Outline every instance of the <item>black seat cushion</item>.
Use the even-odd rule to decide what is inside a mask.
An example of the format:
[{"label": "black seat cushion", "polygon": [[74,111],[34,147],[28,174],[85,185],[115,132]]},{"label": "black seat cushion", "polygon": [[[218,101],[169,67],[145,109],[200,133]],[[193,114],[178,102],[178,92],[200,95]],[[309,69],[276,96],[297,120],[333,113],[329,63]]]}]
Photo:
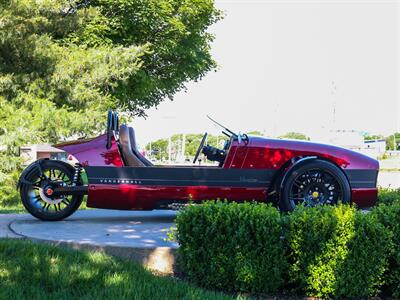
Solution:
[{"label": "black seat cushion", "polygon": [[130,138],[129,131],[128,127],[125,125],[121,125],[119,131],[119,145],[120,143],[123,158],[126,164],[131,167],[144,167],[146,166],[138,157],[133,151],[132,148],[132,143]]},{"label": "black seat cushion", "polygon": [[153,166],[153,164],[137,150],[135,135],[134,129],[132,127],[128,127],[129,129],[129,134],[131,143],[132,151],[139,159],[145,166]]}]

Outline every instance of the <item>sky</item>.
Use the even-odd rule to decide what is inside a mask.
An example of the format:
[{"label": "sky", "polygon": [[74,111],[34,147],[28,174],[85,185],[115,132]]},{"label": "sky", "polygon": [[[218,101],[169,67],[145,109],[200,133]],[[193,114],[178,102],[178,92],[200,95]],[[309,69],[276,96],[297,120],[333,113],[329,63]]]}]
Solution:
[{"label": "sky", "polygon": [[150,141],[176,133],[217,133],[218,129],[205,117],[209,115],[233,130],[243,132],[258,130],[269,136],[277,136],[290,131],[302,132],[313,138],[327,134],[332,130],[355,130],[388,135],[396,130],[400,131],[400,1],[370,0],[318,0],[279,0],[216,0],[216,7],[224,11],[225,18],[209,29],[216,36],[212,46],[212,53],[219,66],[217,71],[208,73],[201,81],[187,83],[187,90],[176,94],[173,101],[166,100],[156,108],[147,111],[148,118],[137,118],[131,125],[135,128],[139,144],[143,145]]}]

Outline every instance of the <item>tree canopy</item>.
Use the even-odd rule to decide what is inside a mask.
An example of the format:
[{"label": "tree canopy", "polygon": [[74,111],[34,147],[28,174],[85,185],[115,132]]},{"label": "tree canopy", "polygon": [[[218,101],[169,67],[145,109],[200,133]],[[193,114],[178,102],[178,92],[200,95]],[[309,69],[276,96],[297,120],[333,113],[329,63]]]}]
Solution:
[{"label": "tree canopy", "polygon": [[[25,142],[53,141],[73,135],[86,135],[103,128],[104,112],[110,107],[119,109],[131,116],[144,114],[147,108],[157,105],[166,97],[170,98],[183,87],[186,81],[199,79],[216,66],[210,54],[210,43],[213,38],[207,31],[208,27],[220,18],[220,12],[214,8],[212,0],[185,1],[181,0],[100,0],[71,2],[66,0],[0,0],[0,89],[1,121],[0,142],[9,146],[12,139],[15,146]],[[24,138],[29,136],[29,141]]]},{"label": "tree canopy", "polygon": [[2,133],[14,131],[16,127],[31,131],[31,140],[53,140],[75,134],[85,135],[99,129],[103,124],[104,112],[110,107],[119,109],[131,116],[144,115],[147,108],[157,105],[166,98],[170,98],[190,80],[198,80],[217,65],[210,55],[210,44],[213,38],[206,29],[221,17],[221,13],[214,8],[212,0],[90,0],[73,2],[65,0],[0,0],[0,104],[4,111],[18,111],[22,117],[6,115],[7,122]]},{"label": "tree canopy", "polygon": [[311,139],[302,133],[294,132],[289,132],[279,137],[279,138],[290,139],[305,140],[309,140]]},{"label": "tree canopy", "polygon": [[262,132],[257,130],[255,130],[247,132],[248,135],[260,136],[264,136],[264,132],[263,134]]},{"label": "tree canopy", "polygon": [[364,140],[366,141],[375,140],[379,140],[384,139],[384,136],[382,135],[370,135],[366,134],[365,136],[364,134]]}]

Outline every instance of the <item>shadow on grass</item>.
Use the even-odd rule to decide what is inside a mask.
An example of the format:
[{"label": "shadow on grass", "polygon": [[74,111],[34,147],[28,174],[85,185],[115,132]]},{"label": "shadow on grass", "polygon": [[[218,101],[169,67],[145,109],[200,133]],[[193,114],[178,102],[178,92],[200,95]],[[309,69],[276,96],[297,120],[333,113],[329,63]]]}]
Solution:
[{"label": "shadow on grass", "polygon": [[82,252],[46,245],[33,243],[25,241],[0,240],[0,299],[7,299],[150,299],[232,299],[221,293],[208,292],[172,278],[156,276],[139,265],[128,261],[120,260],[98,252]]}]

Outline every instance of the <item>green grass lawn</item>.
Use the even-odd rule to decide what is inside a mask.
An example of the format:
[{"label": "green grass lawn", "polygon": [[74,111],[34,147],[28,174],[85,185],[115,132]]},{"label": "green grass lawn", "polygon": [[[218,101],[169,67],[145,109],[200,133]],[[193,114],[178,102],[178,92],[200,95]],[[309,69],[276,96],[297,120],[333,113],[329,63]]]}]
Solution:
[{"label": "green grass lawn", "polygon": [[156,276],[141,266],[132,262],[115,258],[98,252],[83,252],[44,244],[40,244],[19,240],[6,240],[0,240],[0,299],[109,299],[232,299],[231,297],[220,293],[206,291],[182,281],[169,277]]},{"label": "green grass lawn", "polygon": [[[19,214],[24,213],[28,213],[24,207],[21,202],[17,204],[15,204],[4,206],[0,205],[0,214],[10,214],[14,213]],[[79,208],[81,210],[92,209],[87,207],[86,208],[86,203],[84,200]]]}]

